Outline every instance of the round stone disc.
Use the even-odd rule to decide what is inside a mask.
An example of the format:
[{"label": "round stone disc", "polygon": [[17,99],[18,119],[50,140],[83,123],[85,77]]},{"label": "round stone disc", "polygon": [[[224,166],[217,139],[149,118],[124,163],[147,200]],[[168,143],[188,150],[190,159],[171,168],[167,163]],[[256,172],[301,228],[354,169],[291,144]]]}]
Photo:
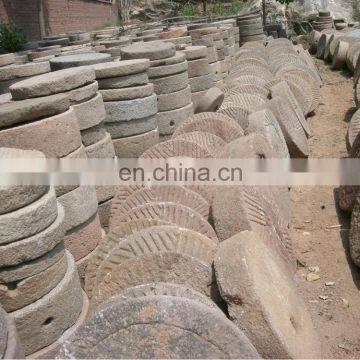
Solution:
[{"label": "round stone disc", "polygon": [[357,110],[352,117],[350,122],[349,125],[347,135],[347,145],[348,151],[350,151],[353,145],[356,138],[360,131],[360,110]]},{"label": "round stone disc", "polygon": [[243,93],[242,94],[232,95],[225,98],[221,108],[225,108],[229,106],[231,107],[234,106],[238,106],[247,110],[249,114],[257,110],[267,102],[260,97],[261,96],[251,94]]},{"label": "round stone disc", "polygon": [[8,338],[7,319],[7,313],[2,309],[4,308],[0,307],[0,355],[2,359],[4,356],[7,345]]},{"label": "round stone disc", "polygon": [[49,60],[52,71],[62,70],[63,69],[82,66],[86,66],[95,64],[99,63],[110,62],[112,61],[111,55],[103,53],[87,53],[83,54],[79,54],[60,56]]},{"label": "round stone disc", "polygon": [[267,80],[264,79],[255,75],[240,75],[235,78],[231,78],[229,82],[235,82],[238,84],[252,84],[257,85],[263,87],[265,87]]},{"label": "round stone disc", "polygon": [[[351,218],[351,223],[349,237],[349,244],[351,257],[353,261],[356,266],[360,266],[360,210],[359,197],[355,195],[354,197],[355,199],[352,211]],[[357,195],[359,190],[357,187]]]},{"label": "round stone disc", "polygon": [[111,303],[95,315],[67,342],[63,345],[58,354],[59,358],[88,358],[92,356],[100,358],[172,358],[258,358],[259,354],[241,331],[216,309],[212,309],[207,306],[195,301],[179,297],[159,296],[149,296],[117,303]]},{"label": "round stone disc", "polygon": [[228,305],[229,314],[234,323],[248,336],[263,358],[317,358],[321,357],[319,340],[311,319],[301,296],[297,291],[293,281],[287,274],[277,257],[262,241],[261,237],[252,232],[243,231],[220,244],[215,260],[215,271],[221,295]]},{"label": "round stone disc", "polygon": [[174,56],[176,51],[175,46],[171,43],[167,43],[160,41],[151,41],[147,42],[141,42],[127,46],[121,48],[121,56],[123,60],[132,59],[139,59],[139,58],[152,60],[156,60],[170,57]]},{"label": "round stone disc", "polygon": [[265,88],[257,85],[251,84],[238,84],[232,83],[232,87],[226,88],[225,93],[225,99],[230,98],[235,95],[248,94],[256,95],[261,97],[263,100],[267,100],[269,95],[269,91]]},{"label": "round stone disc", "polygon": [[246,129],[248,126],[248,112],[243,109],[244,108],[233,106],[222,109],[221,109],[216,113],[225,115],[235,120],[235,121],[242,129]]},{"label": "round stone disc", "polygon": [[99,79],[107,78],[124,76],[134,74],[141,73],[147,70],[150,65],[150,61],[147,59],[135,59],[133,60],[126,60],[97,64],[92,66],[95,71],[96,78]]}]

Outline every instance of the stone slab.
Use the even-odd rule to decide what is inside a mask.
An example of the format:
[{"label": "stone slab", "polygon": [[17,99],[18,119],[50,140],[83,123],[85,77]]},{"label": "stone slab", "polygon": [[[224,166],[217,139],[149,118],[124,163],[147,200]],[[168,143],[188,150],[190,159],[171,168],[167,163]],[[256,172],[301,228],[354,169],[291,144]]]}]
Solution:
[{"label": "stone slab", "polygon": [[150,61],[147,59],[134,59],[132,60],[121,60],[123,61],[105,63],[94,65],[93,68],[95,71],[96,78],[99,79],[118,77],[140,73],[147,71],[150,65]]},{"label": "stone slab", "polygon": [[121,48],[121,56],[123,60],[132,59],[136,59],[143,58],[151,60],[156,60],[171,57],[175,55],[175,47],[173,44],[160,41],[151,41],[143,43],[138,43],[128,46]]},{"label": "stone slab", "polygon": [[96,81],[89,83],[89,84],[76,89],[71,90],[65,93],[68,97],[71,104],[75,104],[80,103],[84,101],[86,101],[94,97],[96,94],[98,90],[98,83]]},{"label": "stone slab", "polygon": [[214,82],[213,73],[212,75],[211,73],[206,75],[195,77],[189,79],[189,82],[191,89],[192,92],[196,92],[210,89],[213,86]]},{"label": "stone slab", "polygon": [[30,63],[19,65],[14,64],[2,67],[0,67],[0,81],[3,81],[16,79],[21,80],[21,78],[25,78],[50,72],[50,66],[48,60],[43,62],[35,63]]},{"label": "stone slab", "polygon": [[166,76],[174,75],[188,70],[188,61],[184,61],[179,63],[174,64],[161,66],[151,67],[148,70],[148,74],[150,79],[154,78],[158,78]]},{"label": "stone slab", "polygon": [[161,94],[157,96],[157,104],[158,112],[161,112],[173,110],[183,107],[191,103],[192,99],[192,96],[190,86],[187,86],[187,87],[179,91],[168,94]]},{"label": "stone slab", "polygon": [[109,89],[99,90],[102,95],[104,102],[115,101],[130,100],[147,97],[152,95],[154,91],[153,85],[150,82],[149,84],[132,87],[130,87],[119,89]]},{"label": "stone slab", "polygon": [[140,85],[145,85],[149,83],[149,81],[148,76],[146,72],[141,72],[143,73],[139,73],[130,75],[108,78],[100,79],[98,81],[99,85],[99,89],[103,90],[104,89],[118,89],[137,86]]},{"label": "stone slab", "polygon": [[183,89],[187,87],[189,83],[188,75],[187,71],[181,73],[169,76],[157,78],[152,78],[151,81],[152,82],[154,86],[154,90],[157,95],[163,94],[167,94],[175,92]]}]

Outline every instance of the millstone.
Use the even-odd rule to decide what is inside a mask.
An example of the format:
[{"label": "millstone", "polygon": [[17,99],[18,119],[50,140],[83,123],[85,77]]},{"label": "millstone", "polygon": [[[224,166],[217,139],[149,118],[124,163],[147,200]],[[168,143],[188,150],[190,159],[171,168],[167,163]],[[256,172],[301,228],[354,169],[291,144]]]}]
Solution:
[{"label": "millstone", "polygon": [[334,70],[340,69],[345,66],[346,62],[346,58],[349,47],[349,43],[344,41],[339,41],[339,42],[335,49],[332,63],[331,68]]},{"label": "millstone", "polygon": [[360,110],[357,110],[352,117],[348,127],[347,136],[347,149],[350,154],[351,150],[357,136],[360,132]]},{"label": "millstone", "polygon": [[[179,126],[176,130],[173,135],[173,139],[182,134],[197,131],[207,132],[211,134],[215,135],[219,137],[226,142],[229,142],[235,139],[244,135],[243,131],[238,124],[237,124],[231,119],[224,115],[219,116],[217,113],[209,113],[215,115],[207,115],[206,117],[200,118],[194,117],[190,120]],[[225,119],[221,118],[224,116],[227,118]]]},{"label": "millstone", "polygon": [[189,78],[192,78],[201,76],[209,74],[211,71],[207,58],[199,58],[201,59],[196,59],[189,61],[188,62],[188,72]]},{"label": "millstone", "polygon": [[82,143],[83,143],[85,147],[87,147],[96,143],[100,141],[106,137],[107,133],[103,123],[99,123],[101,124],[92,127],[88,129],[82,130],[81,133]]},{"label": "millstone", "polygon": [[284,158],[288,158],[290,157],[286,142],[284,136],[276,118],[270,110],[265,109],[251,114],[248,119],[249,121],[249,125],[247,129],[246,128],[247,133],[257,133],[263,135],[272,147],[277,157]]},{"label": "millstone", "polygon": [[176,38],[182,36],[186,36],[187,34],[187,28],[185,25],[184,27],[180,27],[169,29],[168,31],[160,32],[158,35],[160,39],[167,39]]},{"label": "millstone", "polygon": [[224,94],[221,90],[216,87],[212,87],[204,94],[198,102],[198,104],[195,109],[196,109],[196,112],[213,112],[217,111],[220,107],[224,99]]},{"label": "millstone", "polygon": [[262,98],[256,95],[244,93],[242,94],[229,96],[225,98],[221,108],[223,108],[235,106],[241,107],[249,113],[249,114],[259,109],[261,106],[265,105],[266,101],[262,99]]},{"label": "millstone", "polygon": [[45,270],[33,276],[24,279],[18,282],[9,284],[3,283],[0,287],[0,299],[2,305],[7,312],[15,311],[28,305],[36,301],[48,293],[59,283],[66,273],[67,267],[67,260],[65,254],[59,261]]},{"label": "millstone", "polygon": [[123,60],[132,59],[136,59],[143,58],[151,60],[157,60],[171,57],[175,55],[175,46],[171,43],[167,43],[160,41],[148,41],[150,42],[138,43],[121,48],[121,56]]},{"label": "millstone", "polygon": [[142,98],[130,100],[107,102],[104,103],[106,111],[106,118],[105,122],[108,123],[128,121],[135,119],[139,119],[151,116],[157,113],[157,98],[155,94],[150,95],[150,96]]},{"label": "millstone", "polygon": [[242,108],[234,106],[233,106],[222,109],[221,109],[216,113],[225,115],[233,119],[242,129],[246,129],[247,128],[249,123],[248,120],[248,112],[246,111]]},{"label": "millstone", "polygon": [[237,76],[236,79],[233,79],[229,82],[235,82],[238,84],[252,84],[257,85],[263,87],[265,87],[267,81],[264,79],[255,75],[240,75],[242,76]]},{"label": "millstone", "polygon": [[115,157],[115,155],[114,146],[112,142],[111,135],[108,133],[106,133],[105,137],[99,141],[93,144],[86,147],[86,154],[88,158],[105,158],[111,159]]},{"label": "millstone", "polygon": [[191,91],[190,86],[187,86],[187,87],[181,90],[168,94],[162,94],[157,96],[157,107],[159,112],[169,111],[184,107],[190,104],[192,101]]},{"label": "millstone", "polygon": [[274,85],[270,90],[272,98],[277,97],[281,97],[285,100],[288,101],[289,105],[294,112],[298,120],[304,131],[307,136],[310,134],[310,128],[308,123],[304,116],[304,115],[299,104],[290,89],[286,82],[281,82],[281,83]]},{"label": "millstone", "polygon": [[85,53],[87,54],[82,54],[70,55],[60,56],[50,60],[50,66],[53,71],[61,70],[63,69],[75,67],[92,65],[94,64],[112,61],[111,55],[102,53]]},{"label": "millstone", "polygon": [[27,306],[12,313],[16,324],[20,339],[24,347],[25,354],[28,355],[52,343],[60,337],[64,331],[71,327],[76,321],[82,309],[83,297],[75,264],[71,255],[67,252],[67,258],[68,266],[66,274],[59,284],[46,295],[35,302]]},{"label": "millstone", "polygon": [[156,113],[156,121],[158,125],[160,135],[169,135],[173,134],[175,129],[180,125],[194,113],[193,105],[191,102],[185,106],[178,109],[160,112]]},{"label": "millstone", "polygon": [[118,89],[137,86],[140,85],[145,85],[149,83],[149,81],[148,76],[146,72],[142,72],[142,73],[133,74],[124,76],[115,77],[100,79],[98,80],[99,88],[100,89]]},{"label": "millstone", "polygon": [[113,145],[114,145],[115,155],[119,158],[137,158],[144,152],[151,147],[159,142],[159,133],[157,128],[148,132],[136,135],[116,139],[112,139]]},{"label": "millstone", "polygon": [[108,89],[100,90],[104,102],[111,101],[133,100],[134,99],[147,97],[151,95],[154,91],[153,84],[148,84],[132,87],[128,87],[120,89]]},{"label": "millstone", "polygon": [[95,71],[96,78],[100,79],[125,76],[144,72],[148,69],[150,65],[150,61],[147,59],[135,59],[133,60],[123,60],[119,62],[113,62],[98,64],[92,66]]},{"label": "millstone", "polygon": [[200,195],[195,192],[180,186],[155,186],[151,188],[142,188],[134,192],[125,199],[119,198],[115,195],[112,205],[111,212],[111,218],[113,219],[121,217],[135,207],[149,203],[160,202],[169,202],[183,205],[192,209],[204,217],[204,219],[208,219],[209,213],[209,205]]},{"label": "millstone", "polygon": [[13,53],[7,53],[9,54],[4,54],[0,55],[0,67],[12,64],[14,61],[15,63],[15,54]]},{"label": "millstone", "polygon": [[98,90],[98,85],[97,81],[96,81],[89,83],[89,84],[76,89],[74,89],[66,93],[67,97],[68,96],[69,100],[72,105],[86,101],[94,97],[96,94]]},{"label": "millstone", "polygon": [[129,37],[125,36],[123,36],[118,39],[104,40],[99,42],[100,45],[104,45],[107,48],[109,48],[117,46],[129,45],[131,43],[131,39]]},{"label": "millstone", "polygon": [[261,78],[267,81],[271,80],[273,77],[273,75],[271,71],[267,69],[262,66],[258,66],[251,64],[248,65],[240,67],[238,67],[231,71],[230,74],[234,76],[236,78],[243,75],[252,74],[256,74],[256,76]]},{"label": "millstone", "polygon": [[[286,271],[278,260],[275,253],[270,250],[254,232],[244,231],[221,243],[215,258],[215,268],[217,281],[219,285],[221,295],[228,305],[229,313],[234,322],[246,335],[264,358],[315,358],[320,357],[320,343],[309,313],[291,278],[286,275]],[[269,292],[275,295],[270,299],[266,296]]]},{"label": "millstone", "polygon": [[181,50],[185,55],[188,61],[198,59],[205,58],[207,57],[207,53],[206,46],[187,46],[185,49]]},{"label": "millstone", "polygon": [[0,81],[19,80],[17,79],[26,78],[24,79],[31,77],[42,74],[49,73],[50,71],[50,66],[48,61],[43,61],[35,64],[35,62],[18,65],[14,64],[8,66],[0,67]]},{"label": "millstone", "polygon": [[90,67],[79,67],[77,68],[72,68],[41,75],[22,81],[18,82],[10,87],[10,91],[14,100],[19,100],[34,97],[46,96],[75,89],[85,85],[95,80],[95,73]]},{"label": "millstone", "polygon": [[173,75],[176,74],[181,73],[188,70],[188,65],[187,61],[186,61],[178,63],[169,65],[168,65],[152,67],[149,68],[148,71],[149,78],[156,78]]},{"label": "millstone", "polygon": [[[6,320],[6,333],[7,337],[5,346],[6,346],[4,353],[0,353],[3,359],[21,359],[25,358],[24,350],[19,338],[16,327],[15,322],[12,316],[8,315],[4,311],[4,323]],[[0,310],[1,312],[4,310]]]},{"label": "millstone", "polygon": [[213,85],[213,74],[209,73],[209,74],[191,78],[190,77],[189,82],[191,89],[192,92],[196,92],[205,90],[210,89]]},{"label": "millstone", "polygon": [[189,83],[188,75],[187,71],[178,74],[157,78],[152,78],[151,81],[152,82],[154,86],[154,90],[156,94],[167,94],[181,90],[187,87]]},{"label": "millstone", "polygon": [[[259,356],[247,338],[224,316],[216,309],[211,308],[198,302],[178,297],[160,296],[150,296],[112,304],[106,307],[84,326],[79,331],[71,340],[62,346],[58,356],[65,358],[70,354],[75,357],[84,358],[89,356],[87,349],[95,343],[94,353],[96,357],[109,358],[115,355],[120,358],[155,358],[159,357],[176,358],[226,358],[230,357],[239,358],[255,358]],[[109,339],[108,335],[110,328],[108,324],[114,324],[114,319],[118,319],[115,330],[111,328],[112,337],[115,341],[107,341],[103,344],[98,343],[100,333],[105,334],[105,338]],[[164,332],[168,333],[166,342],[158,341]],[[149,313],[145,319],[143,314],[146,308]],[[84,338],[89,343],[84,345]],[[127,336],[123,335],[126,328]],[[178,339],[185,339],[180,343]],[[93,325],[99,323],[100,327]],[[99,322],[100,318],[105,320]],[[216,328],[213,324],[217,324]]]},{"label": "millstone", "polygon": [[8,328],[7,324],[8,316],[6,312],[4,311],[2,307],[0,307],[0,354],[1,358],[3,358],[7,347],[8,337]]},{"label": "millstone", "polygon": [[245,84],[239,84],[231,83],[229,87],[230,88],[225,89],[225,98],[228,98],[233,96],[234,95],[248,94],[260,96],[263,100],[267,100],[269,95],[269,91],[265,88],[261,87],[257,85]]},{"label": "millstone", "polygon": [[173,56],[166,58],[154,60],[150,61],[150,66],[153,67],[170,65],[180,63],[185,61],[186,60],[186,56],[182,52],[178,51]]},{"label": "millstone", "polygon": [[360,223],[359,219],[360,209],[358,191],[358,186],[357,189],[357,193],[353,195],[355,199],[351,217],[351,223],[349,237],[349,241],[350,253],[352,260],[356,266],[360,266],[360,239],[359,235],[360,235],[359,227]]}]

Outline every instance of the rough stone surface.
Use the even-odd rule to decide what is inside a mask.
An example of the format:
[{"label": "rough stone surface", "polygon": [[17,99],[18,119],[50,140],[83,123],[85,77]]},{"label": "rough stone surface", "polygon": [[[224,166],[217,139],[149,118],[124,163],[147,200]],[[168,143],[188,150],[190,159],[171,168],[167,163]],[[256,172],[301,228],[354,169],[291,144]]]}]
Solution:
[{"label": "rough stone surface", "polygon": [[186,49],[181,50],[185,55],[188,61],[197,59],[206,58],[207,56],[207,50],[206,46],[188,46],[184,48]]},{"label": "rough stone surface", "polygon": [[156,119],[156,115],[148,117],[129,121],[125,121],[109,123],[105,123],[105,127],[110,134],[112,139],[116,139],[131,136],[145,133],[156,129],[157,127]]},{"label": "rough stone surface", "polygon": [[0,144],[5,147],[18,148],[29,150],[37,150],[43,152],[47,158],[59,158],[67,155],[79,148],[81,145],[81,139],[76,117],[73,109],[69,109],[67,112],[60,114],[34,122],[27,123],[0,131]]},{"label": "rough stone surface", "polygon": [[[59,261],[45,270],[35,275],[26,278],[18,282],[7,284],[5,283],[0,285],[0,300],[2,305],[7,312],[11,312],[24,307],[36,301],[51,291],[61,281],[65,274],[68,266],[66,256],[65,254]],[[15,289],[13,289],[12,285],[15,285]]]},{"label": "rough stone surface", "polygon": [[68,110],[70,105],[67,96],[64,94],[58,94],[50,96],[18,101],[10,101],[4,104],[0,108],[0,128],[3,128],[23,122],[34,120],[59,114]]},{"label": "rough stone surface", "polygon": [[[206,93],[199,100],[197,105],[195,108],[195,112],[216,112],[221,106],[223,102],[224,98],[224,94],[221,90],[216,87],[213,87],[206,91]],[[197,93],[193,93],[193,95],[195,94]]]},{"label": "rough stone surface", "polygon": [[12,64],[15,60],[15,54],[13,53],[7,53],[9,54],[4,54],[0,55],[0,67]]},{"label": "rough stone surface", "polygon": [[113,198],[111,198],[107,200],[100,203],[99,204],[98,209],[98,213],[101,227],[107,232],[109,227],[109,221],[111,206]]},{"label": "rough stone surface", "polygon": [[61,336],[63,332],[74,324],[81,312],[82,308],[83,297],[75,264],[71,255],[67,252],[67,258],[68,266],[66,274],[60,283],[46,295],[35,302],[23,308],[13,312],[13,314],[20,339],[24,347],[25,354],[28,355],[54,342]]},{"label": "rough stone surface", "polygon": [[1,358],[3,358],[7,347],[8,337],[8,331],[7,324],[8,316],[1,306],[0,308],[0,354]]},{"label": "rough stone surface", "polygon": [[187,87],[189,83],[188,75],[187,71],[174,75],[157,78],[152,78],[151,81],[152,82],[154,86],[154,90],[157,95],[162,94],[167,94],[175,92],[183,89]]},{"label": "rough stone surface", "polygon": [[99,125],[91,127],[91,128],[84,130],[81,131],[81,133],[82,143],[87,147],[96,143],[100,141],[106,137],[107,136],[107,132],[106,130],[103,122],[102,121]]},{"label": "rough stone surface", "polygon": [[128,137],[119,138],[113,140],[113,142],[115,153],[118,158],[138,158],[142,154],[148,149],[159,142],[159,133],[157,128],[148,132],[141,134]]},{"label": "rough stone surface", "polygon": [[249,123],[248,120],[248,112],[243,109],[243,108],[235,106],[228,107],[224,109],[220,109],[217,113],[218,114],[222,114],[227,116],[233,119],[242,129],[246,129],[247,128]]},{"label": "rough stone surface", "polygon": [[150,65],[150,61],[147,59],[135,59],[133,60],[123,60],[119,62],[113,62],[98,64],[93,66],[95,73],[97,79],[102,79],[106,78],[119,77],[134,74],[141,73],[147,70]]},{"label": "rough stone surface", "polygon": [[232,119],[224,115],[216,113],[201,113],[193,116],[177,128],[173,135],[173,138],[185,133],[189,133],[194,131],[198,131],[207,132],[215,135],[219,137],[226,142],[230,142],[235,139],[244,135],[242,128]]},{"label": "rough stone surface", "polygon": [[357,136],[360,132],[360,110],[357,110],[352,117],[350,122],[349,125],[347,135],[347,148],[349,154]]},{"label": "rough stone surface", "polygon": [[156,116],[159,132],[162,135],[168,135],[173,134],[175,129],[185,120],[192,115],[194,111],[192,102],[190,104],[181,108],[173,110],[161,112],[157,112]]},{"label": "rough stone surface", "polygon": [[118,89],[137,86],[140,85],[144,85],[148,84],[149,81],[148,76],[146,72],[144,72],[140,73],[117,77],[108,78],[100,79],[98,81],[100,90],[101,89]]},{"label": "rough stone surface", "polygon": [[175,46],[171,43],[167,43],[160,41],[148,41],[150,42],[138,43],[121,48],[121,56],[123,60],[130,59],[139,59],[139,58],[152,60],[156,60],[171,57],[175,55]]},{"label": "rough stone surface", "polygon": [[53,72],[54,71],[75,67],[84,66],[112,61],[111,55],[102,53],[87,53],[85,54],[80,54],[60,56],[50,60],[50,66]]},{"label": "rough stone surface", "polygon": [[[309,313],[291,278],[287,276],[282,265],[276,257],[255,233],[244,231],[221,243],[215,258],[215,269],[217,282],[219,286],[221,295],[228,305],[229,314],[234,323],[245,333],[263,358],[321,358],[320,344]],[[272,294],[271,298],[267,297],[270,292]]]},{"label": "rough stone surface", "polygon": [[58,214],[58,210],[55,195],[53,188],[50,188],[50,190],[40,198],[27,206],[6,214],[0,215],[0,244],[6,244],[26,238],[36,234],[47,228],[49,226],[54,222]]},{"label": "rough stone surface", "polygon": [[81,102],[86,101],[94,97],[96,94],[98,90],[98,83],[96,81],[89,83],[89,84],[73,90],[66,92],[66,94],[68,97],[71,104],[76,104]]},{"label": "rough stone surface", "polygon": [[10,87],[10,92],[15,100],[20,100],[33,97],[47,96],[48,95],[64,92],[78,88],[87,84],[95,80],[95,73],[90,67],[79,67],[77,68],[72,68],[41,75],[22,81],[18,82]]},{"label": "rough stone surface", "polygon": [[249,125],[247,129],[247,133],[257,133],[263,135],[269,143],[273,149],[277,157],[284,158],[288,158],[290,157],[286,142],[284,136],[280,127],[275,117],[271,111],[266,109],[251,114],[249,117]]},{"label": "rough stone surface", "polygon": [[185,87],[184,89],[168,94],[157,95],[157,107],[159,112],[161,112],[173,110],[184,107],[192,102],[191,91],[190,86]]},{"label": "rough stone surface", "polygon": [[105,102],[111,101],[134,100],[132,99],[142,98],[146,97],[151,96],[154,91],[154,88],[152,84],[143,85],[132,87],[128,87],[120,89],[105,89],[100,91]]},{"label": "rough stone surface", "polygon": [[74,190],[63,195],[57,198],[58,202],[63,206],[65,211],[65,215],[64,226],[67,231],[76,227],[84,223],[89,219],[96,213],[98,204],[96,194],[95,187],[91,186],[79,186]]},{"label": "rough stone surface", "polygon": [[19,338],[17,331],[15,322],[12,316],[7,316],[7,326],[8,340],[6,346],[6,350],[3,356],[4,359],[21,359],[25,358],[24,350]]},{"label": "rough stone surface", "polygon": [[340,69],[344,67],[346,63],[346,58],[349,47],[349,43],[344,41],[339,41],[338,44],[335,49],[332,63],[331,68],[334,70]]},{"label": "rough stone surface", "polygon": [[137,99],[120,101],[112,102],[105,102],[106,116],[106,123],[111,123],[115,122],[128,121],[135,119],[139,119],[147,117],[154,115],[157,111],[157,98],[155,94],[153,94],[147,97]]},{"label": "rough stone surface", "polygon": [[179,51],[177,51],[174,56],[166,58],[155,60],[150,61],[150,66],[153,67],[170,65],[180,63],[185,61],[186,59],[186,55]]},{"label": "rough stone surface", "polygon": [[199,59],[195,59],[188,62],[188,72],[189,78],[192,78],[201,76],[209,74],[211,71],[207,58],[201,58]]},{"label": "rough stone surface", "polygon": [[176,74],[181,73],[188,70],[188,62],[184,61],[179,63],[161,66],[151,67],[148,70],[148,74],[150,79],[155,78],[173,75]]},{"label": "rough stone surface", "polygon": [[109,133],[107,133],[105,137],[101,140],[98,142],[86,147],[86,153],[88,158],[106,158],[110,159],[114,158],[115,154],[114,147],[111,137]]},{"label": "rough stone surface", "polygon": [[101,242],[102,236],[100,223],[99,218],[97,213],[86,221],[75,228],[71,229],[65,236],[64,241],[66,247],[68,251],[70,251],[76,262],[85,257],[94,250],[98,243]]},{"label": "rough stone surface", "polygon": [[191,89],[192,92],[196,92],[205,90],[210,89],[213,85],[214,80],[212,74],[209,74],[205,75],[191,78],[190,77],[189,82]]},{"label": "rough stone surface", "polygon": [[242,108],[249,116],[251,113],[256,111],[266,104],[266,101],[259,96],[253,94],[241,93],[243,94],[238,94],[229,96],[225,98],[221,108],[224,109],[228,107],[232,107],[234,106]]},{"label": "rough stone surface", "polygon": [[33,76],[50,72],[50,66],[48,61],[43,62],[35,63],[30,63],[19,65],[14,64],[8,66],[0,67],[0,81],[3,81],[16,79],[21,80],[21,78],[33,77]]}]

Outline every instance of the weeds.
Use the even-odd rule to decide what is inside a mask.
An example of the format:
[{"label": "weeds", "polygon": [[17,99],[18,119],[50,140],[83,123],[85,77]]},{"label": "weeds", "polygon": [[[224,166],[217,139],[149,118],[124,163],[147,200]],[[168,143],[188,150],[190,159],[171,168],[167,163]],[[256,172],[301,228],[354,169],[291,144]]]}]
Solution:
[{"label": "weeds", "polygon": [[18,27],[9,25],[4,23],[0,23],[0,52],[16,52],[22,50],[25,43],[27,42],[26,37],[22,29]]}]

